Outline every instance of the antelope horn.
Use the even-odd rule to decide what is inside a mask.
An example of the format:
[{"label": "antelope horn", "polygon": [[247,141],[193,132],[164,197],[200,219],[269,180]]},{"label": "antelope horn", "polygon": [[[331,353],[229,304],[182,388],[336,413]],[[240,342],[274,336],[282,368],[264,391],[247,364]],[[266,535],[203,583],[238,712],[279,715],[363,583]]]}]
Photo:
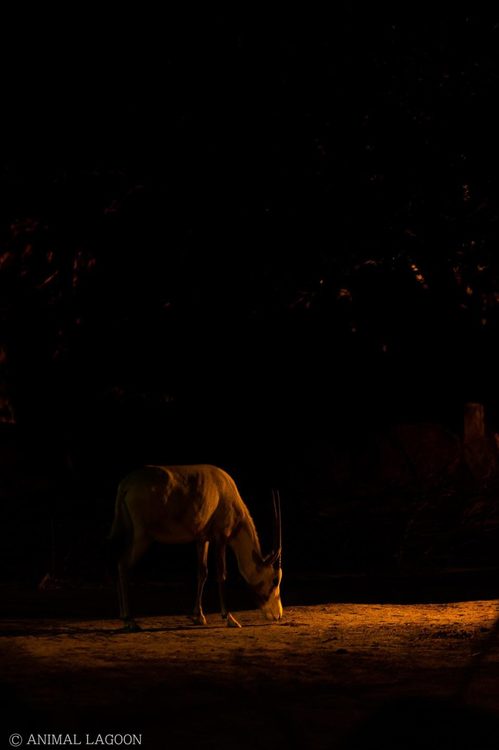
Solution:
[{"label": "antelope horn", "polygon": [[272,495],[274,511],[274,547],[273,551],[269,557],[269,562],[270,560],[276,569],[281,567],[282,541],[282,532],[281,517],[280,498],[279,491],[272,489]]}]

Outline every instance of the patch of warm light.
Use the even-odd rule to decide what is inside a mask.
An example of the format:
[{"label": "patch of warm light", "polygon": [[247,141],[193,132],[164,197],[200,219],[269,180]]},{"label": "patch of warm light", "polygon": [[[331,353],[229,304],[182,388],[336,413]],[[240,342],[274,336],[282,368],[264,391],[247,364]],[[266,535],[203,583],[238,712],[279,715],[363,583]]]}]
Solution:
[{"label": "patch of warm light", "polygon": [[312,609],[315,616],[313,620],[322,620],[333,614],[337,617],[347,620],[349,629],[383,626],[393,623],[416,626],[436,627],[449,626],[456,626],[459,631],[465,629],[477,634],[482,633],[494,626],[499,614],[499,600],[476,600],[439,603],[397,604],[388,603],[368,604],[338,603],[323,605],[321,610],[314,608],[307,608],[307,613]]},{"label": "patch of warm light", "polygon": [[8,252],[4,252],[0,257],[0,269],[1,269],[8,264],[8,263],[13,257],[12,253]]},{"label": "patch of warm light", "polygon": [[346,288],[341,288],[338,293],[337,297],[340,298],[344,298],[351,299],[352,296],[350,291]]},{"label": "patch of warm light", "polygon": [[45,280],[38,285],[39,290],[40,289],[48,285],[58,276],[59,272],[58,270],[52,274],[48,276]]},{"label": "patch of warm light", "polygon": [[413,262],[413,263],[410,264],[410,268],[413,272],[415,276],[416,281],[421,284],[425,286],[425,288],[427,288],[426,281],[424,275],[421,270],[417,265],[417,264]]},{"label": "patch of warm light", "polygon": [[469,297],[470,296],[473,294],[473,289],[469,286],[467,286],[466,289],[466,293]]}]

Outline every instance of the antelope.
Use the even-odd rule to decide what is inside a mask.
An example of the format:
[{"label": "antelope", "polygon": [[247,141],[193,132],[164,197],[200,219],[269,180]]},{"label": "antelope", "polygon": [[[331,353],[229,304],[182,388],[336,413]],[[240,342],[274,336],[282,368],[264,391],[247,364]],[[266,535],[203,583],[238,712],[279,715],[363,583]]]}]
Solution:
[{"label": "antelope", "polygon": [[216,545],[218,589],[222,616],[228,627],[242,627],[227,609],[225,600],[226,556],[227,545],[231,548],[237,560],[239,571],[255,594],[258,605],[267,620],[274,621],[282,619],[283,610],[280,597],[281,571],[281,522],[279,493],[273,490],[274,518],[274,549],[270,554],[263,556],[254,522],[231,476],[220,468],[210,465],[163,466],[148,465],[131,473],[122,480],[118,487],[114,518],[109,538],[115,553],[118,571],[118,593],[121,618],[127,631],[133,632],[141,629],[130,615],[127,579],[127,572],[142,556],[153,541],[167,544],[196,542],[198,563],[197,588],[193,617],[194,624],[205,625],[206,620],[202,607],[203,590],[208,574],[208,551],[211,541]]}]

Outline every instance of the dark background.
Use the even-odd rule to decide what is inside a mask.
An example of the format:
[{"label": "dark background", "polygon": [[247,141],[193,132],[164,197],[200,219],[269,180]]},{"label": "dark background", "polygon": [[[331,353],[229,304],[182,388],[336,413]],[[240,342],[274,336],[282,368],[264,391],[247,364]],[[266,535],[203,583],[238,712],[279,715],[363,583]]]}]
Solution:
[{"label": "dark background", "polygon": [[[403,487],[363,488],[362,498],[331,475],[330,464],[374,450],[380,464],[378,436],[398,424],[435,424],[461,437],[465,403],[484,403],[489,431],[494,432],[498,423],[499,185],[499,19],[462,11],[395,13],[338,4],[328,17],[312,11],[203,13],[141,10],[4,19],[1,59],[0,224],[0,321],[3,471],[1,498],[8,527],[3,576],[37,581],[45,571],[89,578],[101,576],[100,544],[111,521],[116,484],[124,473],[143,463],[215,463],[232,472],[268,544],[270,487],[281,487],[290,571],[392,569],[414,510],[428,503],[428,490],[417,477]],[[451,490],[433,486],[430,505],[441,512],[428,518],[418,561],[424,560],[428,532],[439,527],[438,564],[496,564],[495,552],[478,557],[480,521],[462,541],[460,515],[484,491],[461,477]],[[450,544],[445,534],[450,526],[459,536]],[[174,552],[180,569],[188,552]],[[489,487],[486,501],[494,508],[495,494]]]}]

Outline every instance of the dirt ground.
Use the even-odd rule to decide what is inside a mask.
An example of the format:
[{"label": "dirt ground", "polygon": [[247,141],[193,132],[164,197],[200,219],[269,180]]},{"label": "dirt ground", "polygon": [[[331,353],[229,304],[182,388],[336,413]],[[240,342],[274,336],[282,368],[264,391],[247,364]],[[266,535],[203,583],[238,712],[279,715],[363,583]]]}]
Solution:
[{"label": "dirt ground", "polygon": [[8,747],[9,734],[20,732],[26,745],[30,732],[69,733],[84,744],[109,733],[116,744],[126,732],[141,735],[143,748],[215,747],[220,748],[278,748],[288,746],[323,748],[367,747],[381,741],[384,747],[465,747],[474,748],[497,747],[499,740],[499,648],[496,637],[499,600],[478,600],[438,604],[336,603],[286,607],[283,622],[268,625],[254,609],[237,612],[242,630],[226,628],[218,615],[209,613],[207,627],[193,626],[187,617],[176,615],[147,616],[139,619],[144,631],[134,634],[123,633],[118,620],[104,619],[11,617],[3,620],[0,642],[1,660],[2,747]]}]

